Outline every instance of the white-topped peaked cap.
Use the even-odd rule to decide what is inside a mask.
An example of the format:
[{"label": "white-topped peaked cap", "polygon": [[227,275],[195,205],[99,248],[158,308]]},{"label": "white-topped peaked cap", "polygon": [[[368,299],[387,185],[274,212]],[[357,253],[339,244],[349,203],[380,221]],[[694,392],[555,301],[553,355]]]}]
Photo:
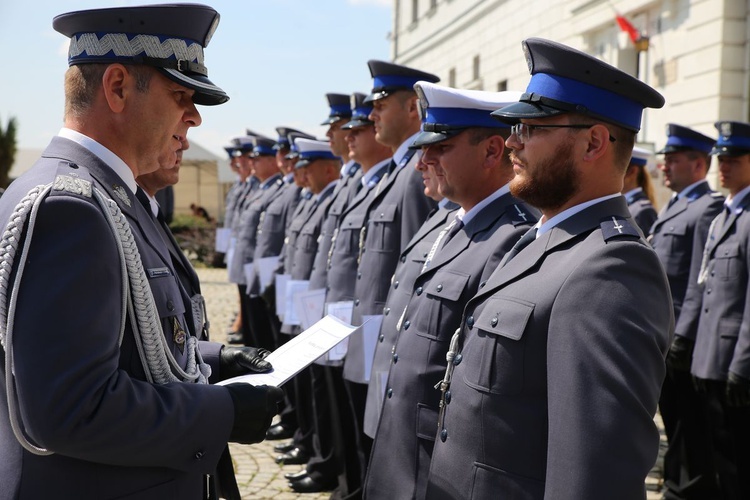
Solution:
[{"label": "white-topped peaked cap", "polygon": [[642,166],[645,166],[654,155],[654,153],[647,149],[636,146],[634,146],[631,158],[630,163]]},{"label": "white-topped peaked cap", "polygon": [[305,167],[316,160],[325,159],[333,160],[338,158],[333,153],[329,142],[315,139],[310,139],[302,137],[295,137],[293,140],[298,153],[299,161],[295,164],[295,168],[300,168]]},{"label": "white-topped peaked cap", "polygon": [[419,98],[419,107],[422,123],[421,132],[411,147],[418,147],[442,141],[454,136],[467,128],[479,127],[496,128],[505,128],[510,127],[491,117],[492,112],[510,104],[517,102],[523,93],[519,91],[511,91],[495,92],[459,89],[438,85],[428,82],[420,81],[415,84],[414,88]]}]

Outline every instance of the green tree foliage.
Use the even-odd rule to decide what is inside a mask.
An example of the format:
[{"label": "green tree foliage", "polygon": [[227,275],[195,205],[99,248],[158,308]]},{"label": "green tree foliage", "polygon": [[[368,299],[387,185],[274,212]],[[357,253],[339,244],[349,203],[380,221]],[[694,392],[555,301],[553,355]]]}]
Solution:
[{"label": "green tree foliage", "polygon": [[16,136],[17,129],[15,117],[11,117],[8,121],[4,129],[0,122],[0,188],[4,188],[8,186],[9,182],[9,172],[13,165],[17,151]]}]

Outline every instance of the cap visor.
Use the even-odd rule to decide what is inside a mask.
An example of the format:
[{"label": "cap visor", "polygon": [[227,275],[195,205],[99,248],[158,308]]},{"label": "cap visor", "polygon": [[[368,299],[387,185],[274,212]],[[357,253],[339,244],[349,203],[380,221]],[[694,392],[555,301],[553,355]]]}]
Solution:
[{"label": "cap visor", "polygon": [[387,97],[391,94],[390,93],[389,91],[383,90],[384,91],[375,92],[370,94],[364,98],[363,103],[367,103],[382,99]]},{"label": "cap visor", "polygon": [[352,120],[341,126],[342,129],[350,129],[357,128],[374,125],[374,122],[369,120],[363,120],[355,119],[357,120]]},{"label": "cap visor", "polygon": [[330,125],[337,122],[342,120],[346,120],[350,119],[350,116],[332,116],[334,117],[330,117],[320,124],[323,125]]},{"label": "cap visor", "polygon": [[187,75],[176,70],[168,68],[158,68],[167,78],[188,88],[195,90],[193,97],[193,103],[200,105],[207,105],[209,106],[223,104],[229,100],[229,96],[220,88],[212,83],[207,77],[196,74]]},{"label": "cap visor", "polygon": [[711,151],[709,155],[726,156],[735,157],[744,155],[750,153],[750,150],[747,149],[728,146],[714,146]]},{"label": "cap visor", "polygon": [[298,169],[306,167],[309,165],[310,165],[311,161],[306,159],[298,161],[295,165],[295,169]]},{"label": "cap visor", "polygon": [[420,132],[414,141],[409,147],[411,149],[416,149],[425,146],[438,143],[453,137],[460,133],[465,129],[457,129],[443,132],[425,132],[427,131]]},{"label": "cap visor", "polygon": [[518,122],[522,119],[526,119],[543,118],[557,115],[565,112],[554,108],[542,105],[524,102],[516,102],[491,113],[491,116],[505,123],[514,124]]}]

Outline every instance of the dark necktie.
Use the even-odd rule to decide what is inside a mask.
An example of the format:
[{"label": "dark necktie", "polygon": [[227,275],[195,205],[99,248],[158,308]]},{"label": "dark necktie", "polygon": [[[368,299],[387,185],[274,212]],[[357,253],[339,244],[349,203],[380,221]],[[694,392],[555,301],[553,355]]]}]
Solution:
[{"label": "dark necktie", "polygon": [[506,264],[512,259],[521,251],[527,246],[533,242],[536,238],[537,232],[537,228],[533,227],[524,234],[512,248],[508,253],[504,263]]},{"label": "dark necktie", "polygon": [[456,221],[449,230],[443,239],[442,244],[440,248],[444,248],[447,243],[464,227],[463,221],[457,218]]},{"label": "dark necktie", "polygon": [[668,203],[667,208],[668,209],[670,208],[679,200],[679,196],[674,195],[676,196],[671,197]]}]

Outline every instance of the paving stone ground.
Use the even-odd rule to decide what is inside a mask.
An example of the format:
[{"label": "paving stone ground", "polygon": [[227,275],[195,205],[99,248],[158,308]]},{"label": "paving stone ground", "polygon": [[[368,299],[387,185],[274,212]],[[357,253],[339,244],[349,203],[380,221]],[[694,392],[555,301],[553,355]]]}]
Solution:
[{"label": "paving stone ground", "polygon": [[[255,445],[230,444],[231,453],[234,461],[237,480],[243,499],[261,500],[265,499],[288,500],[296,499],[317,500],[327,499],[331,493],[305,494],[297,494],[288,487],[287,480],[282,476],[287,472],[295,472],[301,469],[299,465],[281,466],[274,462],[276,454],[272,447],[280,441],[266,441]],[[226,341],[225,334],[238,308],[238,292],[236,286],[227,282],[227,272],[223,269],[197,269],[201,281],[203,294],[205,295],[212,334],[212,339],[221,342]],[[647,500],[661,500],[661,470],[666,441],[660,417],[656,415],[656,421],[660,429],[661,439],[659,457],[656,465],[646,480],[647,492]],[[607,498],[607,494],[603,491],[602,498]]]}]

